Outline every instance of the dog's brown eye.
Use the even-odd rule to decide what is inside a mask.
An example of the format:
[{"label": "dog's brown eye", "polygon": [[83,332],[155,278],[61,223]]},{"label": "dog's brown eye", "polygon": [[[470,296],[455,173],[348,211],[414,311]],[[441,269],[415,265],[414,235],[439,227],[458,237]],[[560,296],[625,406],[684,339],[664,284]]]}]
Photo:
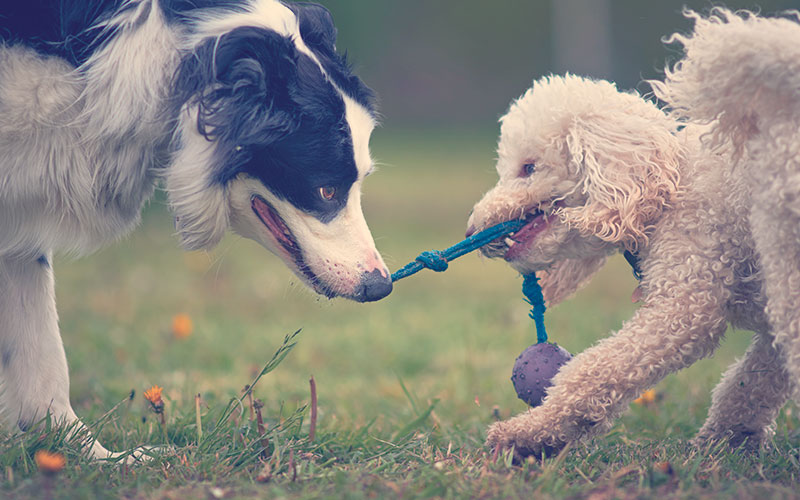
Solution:
[{"label": "dog's brown eye", "polygon": [[319,193],[322,198],[327,201],[331,201],[334,197],[336,193],[336,188],[329,186],[326,186],[319,188]]},{"label": "dog's brown eye", "polygon": [[536,168],[536,167],[535,163],[531,162],[527,163],[525,163],[522,168],[522,176],[526,176],[526,177],[531,175],[535,172]]}]

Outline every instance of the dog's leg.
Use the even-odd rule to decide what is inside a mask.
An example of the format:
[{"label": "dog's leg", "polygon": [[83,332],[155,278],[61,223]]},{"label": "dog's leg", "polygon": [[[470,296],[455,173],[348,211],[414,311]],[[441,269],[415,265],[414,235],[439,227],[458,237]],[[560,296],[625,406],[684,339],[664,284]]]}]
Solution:
[{"label": "dog's leg", "polygon": [[700,446],[709,441],[727,440],[732,447],[743,445],[750,450],[758,450],[769,438],[773,431],[772,427],[778,412],[789,396],[790,389],[789,376],[783,365],[779,352],[773,345],[773,338],[766,334],[756,334],[745,356],[730,367],[714,390],[712,396],[712,405],[705,423],[694,440],[695,445]]},{"label": "dog's leg", "polygon": [[[37,260],[20,261],[0,258],[0,362],[2,378],[2,391],[0,395],[4,417],[11,425],[24,431],[41,419],[49,416],[55,423],[66,425],[75,424],[75,431],[85,432],[69,402],[69,383],[67,362],[59,330],[55,303],[53,273],[48,258],[43,256]],[[96,458],[107,458],[112,455],[93,439],[91,455]]]},{"label": "dog's leg", "polygon": [[712,353],[727,327],[722,307],[726,299],[725,292],[696,277],[708,275],[709,260],[705,265],[696,266],[700,260],[682,255],[674,255],[682,265],[664,264],[658,283],[651,282],[647,302],[615,335],[582,352],[561,368],[542,405],[503,422],[496,423],[489,429],[487,440],[489,447],[514,448],[517,459],[531,455],[539,457],[544,452],[551,456],[568,443],[607,430],[633,399],[667,375]]},{"label": "dog's leg", "polygon": [[800,402],[800,181],[800,134],[795,123],[779,123],[751,142],[750,163],[751,178],[753,183],[753,205],[750,218],[751,229],[760,260],[767,299],[767,315],[774,332],[774,341],[781,353],[783,362],[793,385],[795,401]]}]

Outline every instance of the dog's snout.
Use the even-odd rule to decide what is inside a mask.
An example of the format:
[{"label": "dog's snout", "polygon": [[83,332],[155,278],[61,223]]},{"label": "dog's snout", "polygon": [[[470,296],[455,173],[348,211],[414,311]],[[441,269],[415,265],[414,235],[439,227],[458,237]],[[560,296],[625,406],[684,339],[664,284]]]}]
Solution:
[{"label": "dog's snout", "polygon": [[393,288],[391,276],[383,272],[379,269],[375,269],[362,275],[361,282],[355,298],[360,302],[370,302],[379,300],[390,294]]},{"label": "dog's snout", "polygon": [[470,225],[466,231],[465,236],[465,238],[468,238],[474,234],[475,234],[476,230],[476,229],[474,225]]}]

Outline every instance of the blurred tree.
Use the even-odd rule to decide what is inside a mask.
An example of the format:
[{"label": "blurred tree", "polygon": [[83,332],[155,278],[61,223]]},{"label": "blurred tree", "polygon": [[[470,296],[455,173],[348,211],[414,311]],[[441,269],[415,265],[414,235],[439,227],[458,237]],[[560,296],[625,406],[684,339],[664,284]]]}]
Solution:
[{"label": "blurred tree", "polygon": [[[676,49],[662,44],[662,38],[676,31],[687,32],[692,24],[681,13],[684,6],[705,12],[713,5],[707,0],[506,0],[494,2],[483,0],[396,0],[319,0],[332,11],[339,30],[339,48],[349,52],[358,72],[379,94],[387,128],[478,127],[496,129],[496,120],[507,109],[509,102],[530,86],[532,80],[546,74],[569,71],[615,80],[620,88],[637,88],[644,93],[649,89],[641,80],[661,77],[665,64],[680,57]],[[768,14],[800,6],[800,0],[728,0],[725,4],[734,9],[748,8]]]}]

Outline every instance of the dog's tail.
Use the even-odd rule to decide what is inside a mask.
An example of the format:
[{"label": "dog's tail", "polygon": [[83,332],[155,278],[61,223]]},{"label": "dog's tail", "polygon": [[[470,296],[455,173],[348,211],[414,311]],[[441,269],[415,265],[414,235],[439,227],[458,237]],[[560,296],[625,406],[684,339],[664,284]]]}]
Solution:
[{"label": "dog's tail", "polygon": [[695,21],[694,31],[688,35],[674,34],[665,42],[683,45],[684,57],[671,69],[667,69],[665,82],[650,82],[657,97],[667,103],[677,117],[700,123],[712,123],[712,136],[717,143],[731,141],[736,150],[741,151],[749,139],[759,134],[769,133],[766,129],[775,126],[797,126],[800,122],[800,15],[797,11],[786,13],[781,17],[765,18],[746,11],[734,12],[721,8],[714,8],[707,17],[688,10],[683,13]]}]

